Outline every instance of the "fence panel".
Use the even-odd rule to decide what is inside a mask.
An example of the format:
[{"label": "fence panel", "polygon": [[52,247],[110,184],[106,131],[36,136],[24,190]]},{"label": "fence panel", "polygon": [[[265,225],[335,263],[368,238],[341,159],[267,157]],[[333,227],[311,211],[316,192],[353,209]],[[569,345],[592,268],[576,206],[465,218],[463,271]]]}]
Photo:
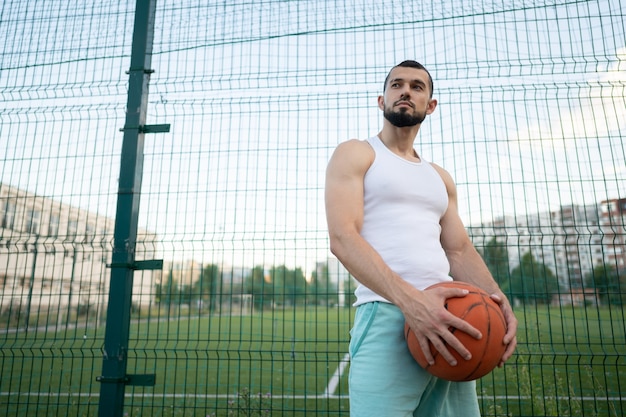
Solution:
[{"label": "fence panel", "polygon": [[[158,0],[157,4],[147,124],[171,124],[170,132],[146,137],[136,260],[164,259],[163,270],[135,270],[127,374],[156,374],[155,386],[127,386],[124,411],[128,416],[348,415],[348,346],[355,282],[329,253],[323,201],[325,167],[336,144],[351,138],[366,138],[379,132],[382,118],[376,101],[389,68],[405,59],[418,59],[432,72],[439,106],[421,127],[417,151],[448,170],[457,182],[460,213],[472,238],[496,278],[512,300],[520,323],[518,353],[504,366],[479,381],[478,392],[484,416],[622,416],[626,410],[626,322],[623,304],[626,297],[626,91],[626,5],[618,0],[578,1],[466,2],[332,1],[222,2]],[[13,0],[0,5],[0,406],[10,416],[97,416],[109,285],[127,89],[135,8],[127,2]]]}]

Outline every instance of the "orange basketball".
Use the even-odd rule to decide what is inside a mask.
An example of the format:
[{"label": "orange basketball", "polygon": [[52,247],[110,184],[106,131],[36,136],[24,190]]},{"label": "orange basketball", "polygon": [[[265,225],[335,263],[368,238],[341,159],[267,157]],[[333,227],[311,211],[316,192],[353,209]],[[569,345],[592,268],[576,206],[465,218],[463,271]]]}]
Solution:
[{"label": "orange basketball", "polygon": [[454,297],[446,300],[446,309],[455,315],[465,320],[481,332],[482,338],[478,340],[459,330],[451,327],[451,331],[472,354],[472,358],[468,361],[461,357],[455,349],[447,347],[457,361],[457,366],[451,366],[435,348],[430,344],[431,351],[435,360],[434,365],[428,365],[414,332],[405,323],[405,336],[410,352],[417,362],[431,374],[440,378],[452,381],[468,381],[480,378],[492,371],[499,364],[506,347],[502,342],[506,331],[506,323],[499,305],[484,291],[472,285],[457,281],[439,283],[427,288],[445,287],[462,288],[470,291],[465,297]]}]

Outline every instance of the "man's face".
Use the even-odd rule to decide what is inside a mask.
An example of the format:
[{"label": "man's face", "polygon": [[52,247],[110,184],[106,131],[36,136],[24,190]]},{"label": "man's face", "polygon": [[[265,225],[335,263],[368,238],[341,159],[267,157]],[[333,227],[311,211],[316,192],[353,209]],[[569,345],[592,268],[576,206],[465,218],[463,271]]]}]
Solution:
[{"label": "man's face", "polygon": [[384,117],[393,125],[397,127],[408,127],[417,125],[422,123],[427,115],[433,112],[437,101],[430,99],[429,77],[426,71],[414,68],[400,67],[392,69],[384,95],[385,96],[379,97],[379,106],[383,111]]}]

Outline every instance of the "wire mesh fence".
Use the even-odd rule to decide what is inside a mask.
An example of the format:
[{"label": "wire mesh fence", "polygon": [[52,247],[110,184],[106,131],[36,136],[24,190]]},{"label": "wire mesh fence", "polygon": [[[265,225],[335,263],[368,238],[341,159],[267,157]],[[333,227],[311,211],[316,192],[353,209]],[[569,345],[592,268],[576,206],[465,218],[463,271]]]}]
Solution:
[{"label": "wire mesh fence", "polygon": [[[484,416],[622,416],[626,410],[626,316],[626,162],[626,5],[618,0],[490,2],[310,1],[157,2],[147,119],[151,125],[170,124],[172,130],[145,139],[136,259],[163,259],[163,269],[134,271],[128,360],[128,375],[156,374],[155,386],[126,386],[124,412],[127,416],[348,415],[348,344],[355,282],[329,253],[323,202],[324,172],[335,145],[350,138],[367,138],[380,130],[381,118],[376,102],[389,68],[405,59],[418,59],[433,73],[438,109],[421,127],[418,146],[422,155],[446,168],[457,181],[460,213],[474,242],[513,304],[520,323],[518,351],[511,361],[477,382],[481,409]],[[114,229],[135,5],[128,2],[6,0],[0,8],[0,407],[10,416],[92,416],[98,409]]]}]

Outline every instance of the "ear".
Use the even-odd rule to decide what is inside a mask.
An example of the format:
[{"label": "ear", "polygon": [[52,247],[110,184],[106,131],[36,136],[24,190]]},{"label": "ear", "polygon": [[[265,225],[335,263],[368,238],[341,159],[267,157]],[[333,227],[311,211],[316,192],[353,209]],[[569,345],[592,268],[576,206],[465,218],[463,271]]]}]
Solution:
[{"label": "ear", "polygon": [[437,105],[437,100],[435,99],[430,99],[428,105],[426,112],[427,115],[429,115],[433,113],[434,112]]},{"label": "ear", "polygon": [[379,97],[378,95],[378,105],[379,109],[384,111],[384,98],[381,94]]}]

